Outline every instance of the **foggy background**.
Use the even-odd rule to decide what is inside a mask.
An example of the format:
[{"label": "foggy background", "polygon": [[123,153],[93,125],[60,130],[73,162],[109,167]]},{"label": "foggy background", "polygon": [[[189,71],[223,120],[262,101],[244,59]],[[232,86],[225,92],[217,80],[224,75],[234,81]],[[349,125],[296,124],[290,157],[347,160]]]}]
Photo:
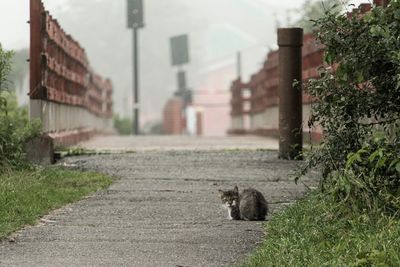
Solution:
[{"label": "foggy background", "polygon": [[[184,68],[187,72],[188,88],[201,91],[201,73],[210,66],[224,60],[236,60],[237,51],[242,51],[242,72],[244,80],[248,80],[250,75],[260,69],[266,54],[269,50],[276,48],[276,28],[289,25],[298,18],[304,1],[282,0],[278,1],[266,0],[144,0],[144,14],[145,27],[139,30],[141,124],[159,121],[164,104],[177,88],[176,81],[176,69],[171,66],[169,41],[170,37],[182,34],[189,34],[190,63]],[[112,79],[114,87],[114,112],[124,116],[131,116],[132,90],[132,30],[126,28],[126,0],[42,0],[45,6],[67,32],[84,47],[91,63],[97,73]],[[29,1],[15,0],[0,0],[0,42],[4,48],[16,50],[29,47],[29,11]],[[226,84],[225,90],[229,90],[229,84]],[[28,83],[23,86],[28,91]],[[356,4],[363,1],[351,1]]]}]

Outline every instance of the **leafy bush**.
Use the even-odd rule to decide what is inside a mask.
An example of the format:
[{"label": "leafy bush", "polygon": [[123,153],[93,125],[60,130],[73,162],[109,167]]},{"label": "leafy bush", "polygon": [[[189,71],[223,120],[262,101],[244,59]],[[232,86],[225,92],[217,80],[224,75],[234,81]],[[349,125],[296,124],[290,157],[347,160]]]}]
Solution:
[{"label": "leafy bush", "polygon": [[327,183],[330,189],[330,193],[337,198],[337,201],[349,204],[348,206],[355,211],[375,211],[379,208],[391,214],[398,215],[400,208],[400,148],[399,143],[391,143],[384,136],[374,137],[359,150],[348,154],[346,163],[344,169],[338,172],[334,175],[334,179],[329,179]]},{"label": "leafy bush", "polygon": [[[385,208],[395,207],[399,195],[398,188],[400,181],[400,174],[396,169],[395,159],[399,156],[400,100],[400,1],[393,0],[387,8],[376,7],[370,12],[362,16],[354,14],[349,18],[343,14],[327,11],[326,16],[314,22],[319,29],[317,37],[325,47],[325,61],[334,68],[324,67],[320,69],[321,79],[309,81],[305,90],[317,100],[312,109],[312,114],[309,122],[310,126],[320,125],[324,130],[324,139],[318,148],[313,149],[301,171],[302,174],[314,166],[321,166],[323,173],[322,188],[327,190],[346,203],[357,204],[360,208],[369,209],[379,202]],[[374,137],[376,132],[382,133],[378,142]],[[380,201],[372,201],[376,196]]]},{"label": "leafy bush", "polygon": [[0,44],[0,174],[7,167],[18,167],[22,165],[24,161],[24,145],[27,140],[32,137],[39,134],[40,124],[37,122],[29,122],[28,115],[27,109],[18,107],[15,95],[7,91],[7,82],[6,78],[11,70],[10,63],[12,57],[12,53],[3,51]]},{"label": "leafy bush", "polygon": [[[13,55],[14,54],[10,51],[3,51],[2,47],[0,42],[0,92],[7,89],[7,76],[10,74],[11,70],[11,62]],[[0,97],[1,101],[0,102],[0,110],[4,108],[5,106],[5,99],[2,97]]]},{"label": "leafy bush", "polygon": [[293,24],[297,27],[302,27],[305,33],[311,33],[314,29],[313,20],[318,19],[324,16],[326,8],[331,8],[337,11],[341,11],[345,5],[350,1],[346,0],[326,0],[322,1],[312,0],[305,0],[301,7],[294,11],[301,17]]},{"label": "leafy bush", "polygon": [[6,101],[7,105],[0,113],[0,167],[2,166],[10,165],[16,167],[24,163],[24,146],[27,140],[39,134],[40,130],[40,123],[37,121],[30,122],[28,116],[28,112],[26,107],[18,107],[15,95],[4,91],[1,95]]},{"label": "leafy bush", "polygon": [[117,115],[115,115],[114,118],[114,127],[120,135],[130,135],[132,132],[133,122],[132,124],[132,119],[126,118],[121,118]]}]

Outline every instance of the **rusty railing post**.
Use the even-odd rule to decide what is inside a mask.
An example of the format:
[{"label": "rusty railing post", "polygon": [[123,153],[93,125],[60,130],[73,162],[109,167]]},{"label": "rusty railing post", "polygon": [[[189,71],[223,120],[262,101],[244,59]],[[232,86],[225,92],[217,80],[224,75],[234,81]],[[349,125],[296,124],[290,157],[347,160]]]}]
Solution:
[{"label": "rusty railing post", "polygon": [[[280,28],[278,32],[279,58],[279,136],[279,157],[285,159],[294,159],[301,155],[303,142],[302,131],[302,92],[301,88],[302,74],[302,56],[303,32],[303,28]],[[294,86],[295,81],[300,83]]]},{"label": "rusty railing post", "polygon": [[41,68],[42,36],[42,15],[43,9],[42,4],[40,0],[30,0],[30,55],[29,59],[30,63],[30,90],[29,94],[31,99],[36,99],[41,97],[37,96],[42,93],[40,88],[41,84]]}]

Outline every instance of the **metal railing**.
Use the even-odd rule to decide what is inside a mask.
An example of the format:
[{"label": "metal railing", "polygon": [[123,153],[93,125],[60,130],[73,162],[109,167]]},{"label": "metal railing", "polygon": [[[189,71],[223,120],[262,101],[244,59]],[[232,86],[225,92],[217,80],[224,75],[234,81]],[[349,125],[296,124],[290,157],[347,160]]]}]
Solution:
[{"label": "metal railing", "polygon": [[[229,133],[242,133],[257,134],[275,136],[279,136],[279,114],[278,110],[279,104],[279,96],[278,92],[279,82],[279,50],[269,52],[262,67],[257,73],[253,74],[247,83],[237,80],[233,81],[231,85],[231,113],[232,125]],[[306,34],[303,36],[302,59],[302,81],[305,82],[310,79],[319,77],[318,71],[318,67],[324,64],[323,57],[324,51],[324,47],[316,42],[314,34]],[[309,130],[304,127],[306,121],[309,115],[310,106],[314,100],[304,92],[302,96],[303,114],[303,125],[305,132]],[[348,17],[354,15],[361,16],[373,8],[371,4],[361,4],[360,6],[347,13]],[[374,0],[374,6],[386,6],[390,0]],[[311,134],[316,139],[320,139],[322,135],[321,129],[315,129]],[[250,91],[250,96],[244,99],[241,92],[246,89]],[[250,117],[250,124],[247,128],[243,122],[246,117]],[[250,101],[250,108],[246,110],[245,106],[247,106]],[[334,71],[338,66],[333,66]]]},{"label": "metal railing", "polygon": [[112,95],[113,88],[111,81],[96,74],[90,66],[86,53],[79,43],[63,30],[57,20],[53,18],[45,8],[41,0],[30,0],[30,27],[31,33],[30,42],[30,105],[31,117],[40,119],[43,124],[43,131],[55,135],[71,131],[95,130],[100,131],[111,128],[112,108],[113,108]]}]

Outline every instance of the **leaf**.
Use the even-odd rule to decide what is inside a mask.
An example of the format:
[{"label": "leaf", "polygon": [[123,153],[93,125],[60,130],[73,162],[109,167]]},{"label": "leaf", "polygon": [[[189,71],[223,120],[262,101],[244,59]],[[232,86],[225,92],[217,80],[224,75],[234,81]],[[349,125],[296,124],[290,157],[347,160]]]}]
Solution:
[{"label": "leaf", "polygon": [[[397,75],[396,79],[397,79],[396,87],[395,87],[397,91],[400,87],[400,75]],[[400,59],[400,56],[399,57]]]},{"label": "leaf", "polygon": [[378,37],[383,35],[383,30],[381,26],[379,25],[376,25],[372,26],[370,30],[370,34],[373,36]]},{"label": "leaf", "polygon": [[400,20],[400,10],[396,10],[394,13],[394,18],[398,20]]},{"label": "leaf", "polygon": [[355,162],[359,162],[363,161],[361,159],[361,154],[359,150],[357,153],[351,153],[348,155],[348,159],[346,163],[346,169],[350,169],[350,168]]},{"label": "leaf", "polygon": [[392,169],[394,167],[395,170],[396,168],[396,164],[400,163],[400,159],[397,158],[393,160],[392,161],[389,166],[388,169]]},{"label": "leaf", "polygon": [[400,173],[400,162],[397,163],[395,168],[398,173]]},{"label": "leaf", "polygon": [[365,22],[370,23],[373,21],[373,17],[371,13],[366,13],[363,17],[363,18]]},{"label": "leaf", "polygon": [[387,158],[385,157],[381,157],[378,161],[375,166],[375,171],[380,168],[384,166]]},{"label": "leaf", "polygon": [[340,65],[340,67],[338,67],[336,74],[339,79],[343,81],[347,81],[348,77],[348,73],[347,73],[345,65]]},{"label": "leaf", "polygon": [[356,74],[356,79],[358,84],[362,83],[364,81],[364,77],[362,72],[361,71],[357,71]]},{"label": "leaf", "polygon": [[330,65],[333,64],[334,60],[334,56],[330,53],[326,52],[328,53],[325,53],[325,62]]},{"label": "leaf", "polygon": [[377,150],[373,152],[368,158],[369,162],[371,162],[372,163],[379,154],[379,151]]}]

